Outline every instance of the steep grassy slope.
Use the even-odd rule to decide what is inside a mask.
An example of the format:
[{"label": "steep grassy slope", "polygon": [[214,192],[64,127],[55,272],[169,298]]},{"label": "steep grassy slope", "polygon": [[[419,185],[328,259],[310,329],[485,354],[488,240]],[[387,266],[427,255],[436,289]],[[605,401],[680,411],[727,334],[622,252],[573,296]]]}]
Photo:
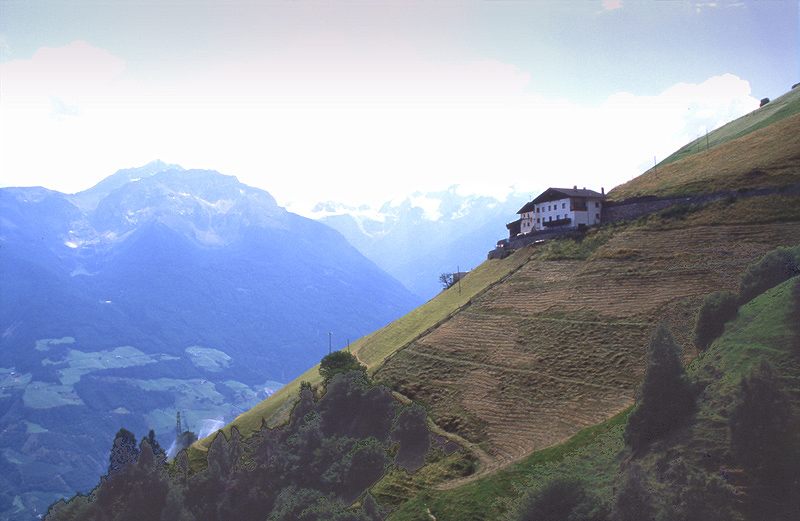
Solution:
[{"label": "steep grassy slope", "polygon": [[679,195],[727,190],[749,189],[763,187],[779,187],[798,182],[797,173],[800,169],[800,114],[794,114],[770,125],[725,142],[709,149],[696,152],[649,170],[640,176],[613,189],[609,194],[609,199],[616,200],[645,195]]},{"label": "steep grassy slope", "polygon": [[[378,382],[391,386],[401,399],[413,399],[427,408],[431,419],[440,430],[469,449],[478,466],[473,476],[454,478],[452,458],[433,462],[419,481],[392,474],[381,485],[385,504],[398,505],[423,489],[440,486],[450,489],[465,486],[501,469],[509,469],[549,447],[556,448],[578,433],[623,414],[631,405],[643,372],[645,345],[657,322],[666,321],[682,346],[687,362],[697,354],[690,340],[694,317],[704,294],[721,289],[736,289],[743,268],[776,246],[800,243],[800,197],[788,193],[724,200],[700,206],[675,207],[641,220],[594,229],[580,242],[568,239],[530,246],[501,261],[488,261],[464,279],[461,296],[452,288],[400,320],[352,346]],[[800,183],[800,115],[795,115],[660,169],[655,179],[646,174],[612,192],[616,197],[714,191],[726,188],[778,186]],[[250,431],[264,419],[272,425],[281,421],[296,397],[300,380],[319,381],[314,367],[285,389],[233,422]]]},{"label": "steep grassy slope", "polygon": [[[481,294],[516,270],[527,261],[530,252],[521,251],[501,261],[484,263],[462,280],[460,285],[443,292],[435,298],[392,323],[352,344],[351,350],[372,372],[389,356],[398,349],[404,347],[421,335],[448,319],[469,303],[472,299]],[[301,381],[307,381],[316,384],[321,383],[317,365],[308,370],[269,398],[235,419],[231,424],[237,426],[245,436],[260,427],[262,420],[266,420],[270,426],[284,421],[296,399]],[[201,449],[206,448],[210,440],[203,440],[195,446]]]},{"label": "steep grassy slope", "polygon": [[[800,221],[760,224],[692,225],[681,220],[665,221],[655,219],[619,228],[585,260],[547,260],[547,247],[533,253],[532,259],[505,281],[477,298],[456,316],[390,357],[375,374],[377,380],[390,385],[400,393],[425,405],[437,424],[481,446],[494,460],[483,472],[506,465],[536,450],[559,443],[586,427],[602,422],[630,406],[643,371],[644,347],[657,321],[668,321],[689,358],[695,354],[689,333],[702,296],[718,289],[735,289],[744,267],[777,245],[800,243]],[[713,208],[696,211],[692,218],[701,222]]]},{"label": "steep grassy slope", "polygon": [[[798,317],[789,317],[790,289],[799,281],[796,277],[760,296],[741,308],[738,317],[726,327],[726,333],[689,366],[689,377],[705,386],[698,400],[698,410],[689,426],[679,430],[656,444],[647,455],[636,463],[642,466],[655,497],[665,500],[672,494],[668,476],[663,470],[676,462],[694,469],[701,469],[710,475],[737,466],[730,458],[727,420],[740,380],[764,359],[776,368],[786,390],[792,395],[796,419],[800,413],[800,359],[790,353],[789,324]],[[627,414],[623,413],[602,424],[585,429],[565,443],[534,453],[515,464],[493,474],[453,489],[414,488],[410,479],[404,492],[415,497],[401,505],[389,519],[393,521],[428,521],[432,513],[438,521],[498,519],[503,517],[527,488],[539,487],[554,476],[576,477],[585,480],[602,501],[611,504],[613,491],[620,483],[620,469],[633,463],[623,446],[622,433]],[[392,489],[386,482],[372,490],[386,502],[390,502]],[[395,479],[393,485],[396,492],[400,481]]]},{"label": "steep grassy slope", "polygon": [[766,105],[757,109],[710,132],[707,137],[703,136],[685,145],[662,161],[659,166],[668,164],[707,149],[743,136],[754,131],[761,129],[790,116],[800,113],[800,88],[795,88],[770,102]]}]

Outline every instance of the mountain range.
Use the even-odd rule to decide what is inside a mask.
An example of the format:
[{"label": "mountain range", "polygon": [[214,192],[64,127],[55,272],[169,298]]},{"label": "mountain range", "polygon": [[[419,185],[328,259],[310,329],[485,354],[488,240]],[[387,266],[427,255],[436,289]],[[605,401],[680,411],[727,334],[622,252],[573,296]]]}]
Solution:
[{"label": "mountain range", "polygon": [[513,193],[503,200],[488,196],[460,194],[457,186],[436,192],[417,192],[398,200],[386,202],[376,208],[366,206],[354,207],[332,202],[319,203],[313,210],[312,216],[338,231],[363,254],[400,281],[414,293],[427,300],[435,296],[442,288],[439,279],[439,274],[468,271],[485,260],[487,251],[505,234],[505,223],[513,220],[517,210],[525,203],[525,198]]},{"label": "mountain range", "polygon": [[157,161],[140,168],[121,170],[84,192],[69,195],[38,187],[0,189],[0,400],[0,512],[18,519],[38,513],[57,497],[89,488],[106,469],[108,449],[115,433],[122,425],[140,435],[153,428],[166,447],[172,442],[178,410],[191,430],[202,431],[217,426],[268,395],[328,352],[376,329],[413,308],[421,300],[347,243],[343,236],[321,223],[285,211],[267,192],[244,185],[234,177],[207,170],[187,170]]}]

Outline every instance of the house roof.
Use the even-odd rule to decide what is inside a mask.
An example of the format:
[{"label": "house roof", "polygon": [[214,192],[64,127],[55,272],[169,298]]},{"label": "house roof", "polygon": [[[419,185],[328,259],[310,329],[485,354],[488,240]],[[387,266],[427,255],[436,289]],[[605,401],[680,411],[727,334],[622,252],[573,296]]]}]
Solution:
[{"label": "house roof", "polygon": [[529,212],[533,210],[534,208],[534,202],[530,201],[517,211],[517,214],[521,214]]},{"label": "house roof", "polygon": [[580,197],[605,199],[605,195],[592,190],[584,189],[578,189],[554,188],[550,187],[533,200],[527,203],[517,211],[517,214],[522,214],[533,211],[536,204],[538,203],[573,197]]},{"label": "house roof", "polygon": [[580,197],[604,199],[605,195],[593,190],[581,189],[549,188],[531,202],[533,204],[571,197]]}]

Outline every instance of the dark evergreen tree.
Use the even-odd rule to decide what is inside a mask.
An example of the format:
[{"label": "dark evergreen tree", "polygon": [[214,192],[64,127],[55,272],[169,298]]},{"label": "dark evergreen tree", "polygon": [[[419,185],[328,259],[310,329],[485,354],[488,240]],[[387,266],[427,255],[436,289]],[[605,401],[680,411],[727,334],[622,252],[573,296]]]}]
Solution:
[{"label": "dark evergreen tree", "polygon": [[576,479],[557,478],[549,482],[540,489],[528,493],[518,508],[515,517],[516,521],[604,521],[608,520],[608,512],[594,497],[587,492],[583,484]]},{"label": "dark evergreen tree", "polygon": [[621,486],[615,498],[614,511],[614,521],[655,521],[656,517],[655,509],[652,503],[652,492],[646,487],[646,479],[641,470],[638,466],[634,465],[627,470]]},{"label": "dark evergreen tree", "polygon": [[725,324],[736,316],[738,309],[738,301],[737,297],[734,293],[727,291],[721,291],[712,293],[706,297],[699,311],[696,319],[694,341],[696,346],[701,350],[707,349],[711,344],[715,340],[724,332]]},{"label": "dark evergreen tree", "polygon": [[362,371],[336,374],[327,385],[326,392],[317,407],[322,420],[322,428],[325,436],[344,436],[363,439],[370,437],[385,440],[389,434],[396,411],[395,401],[388,389],[382,386],[373,385]]},{"label": "dark evergreen tree", "polygon": [[166,452],[161,446],[158,442],[155,436],[154,430],[150,429],[146,437],[141,440],[143,444],[146,440],[149,445],[155,457],[158,464],[162,465],[166,462],[167,458]]},{"label": "dark evergreen tree", "polygon": [[115,436],[112,447],[109,459],[108,475],[110,476],[122,470],[127,466],[136,461],[140,450],[137,447],[135,435],[131,432],[121,427]]},{"label": "dark evergreen tree", "polygon": [[674,521],[729,521],[737,517],[735,508],[737,500],[732,487],[716,474],[708,474],[701,472],[690,472],[686,477],[686,483],[681,486],[677,496],[677,505],[670,505]]},{"label": "dark evergreen tree", "polygon": [[392,440],[398,442],[399,446],[396,456],[395,461],[398,466],[410,472],[414,472],[424,465],[426,455],[430,447],[430,435],[427,425],[427,414],[424,408],[417,404],[413,404],[403,409],[397,417],[391,433]]},{"label": "dark evergreen tree", "polygon": [[735,406],[729,419],[732,449],[737,460],[745,470],[749,482],[748,495],[749,512],[754,519],[788,519],[787,514],[800,511],[800,475],[797,470],[800,466],[800,450],[789,398],[771,366],[763,361],[752,373],[741,382]]},{"label": "dark evergreen tree", "polygon": [[742,278],[740,285],[739,297],[740,303],[745,303],[767,290],[800,273],[800,247],[793,248],[781,247],[768,253],[757,262],[749,266]]},{"label": "dark evergreen tree", "polygon": [[643,450],[649,443],[662,436],[682,423],[692,413],[694,406],[694,392],[685,374],[680,355],[680,349],[668,329],[663,324],[658,327],[650,341],[647,354],[647,365],[643,383],[640,389],[635,407],[629,418],[624,434],[625,443],[636,453]]}]

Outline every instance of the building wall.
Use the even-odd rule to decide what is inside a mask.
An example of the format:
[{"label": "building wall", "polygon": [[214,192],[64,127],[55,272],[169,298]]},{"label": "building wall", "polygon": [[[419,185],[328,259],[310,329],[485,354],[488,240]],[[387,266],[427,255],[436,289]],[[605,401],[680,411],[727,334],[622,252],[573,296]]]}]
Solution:
[{"label": "building wall", "polygon": [[524,234],[529,233],[535,230],[535,212],[527,212],[521,215],[521,233]]},{"label": "building wall", "polygon": [[550,229],[543,223],[566,218],[571,218],[570,227],[575,227],[579,225],[592,226],[600,224],[601,220],[603,203],[601,199],[587,199],[587,211],[574,210],[570,197],[557,200],[542,203],[535,205],[534,211],[521,214],[521,225],[520,234],[526,234]]},{"label": "building wall", "polygon": [[536,209],[540,211],[534,213],[534,229],[539,230],[546,229],[543,223],[556,220],[567,217],[571,217],[571,208],[569,198],[552,201],[536,204]]}]

